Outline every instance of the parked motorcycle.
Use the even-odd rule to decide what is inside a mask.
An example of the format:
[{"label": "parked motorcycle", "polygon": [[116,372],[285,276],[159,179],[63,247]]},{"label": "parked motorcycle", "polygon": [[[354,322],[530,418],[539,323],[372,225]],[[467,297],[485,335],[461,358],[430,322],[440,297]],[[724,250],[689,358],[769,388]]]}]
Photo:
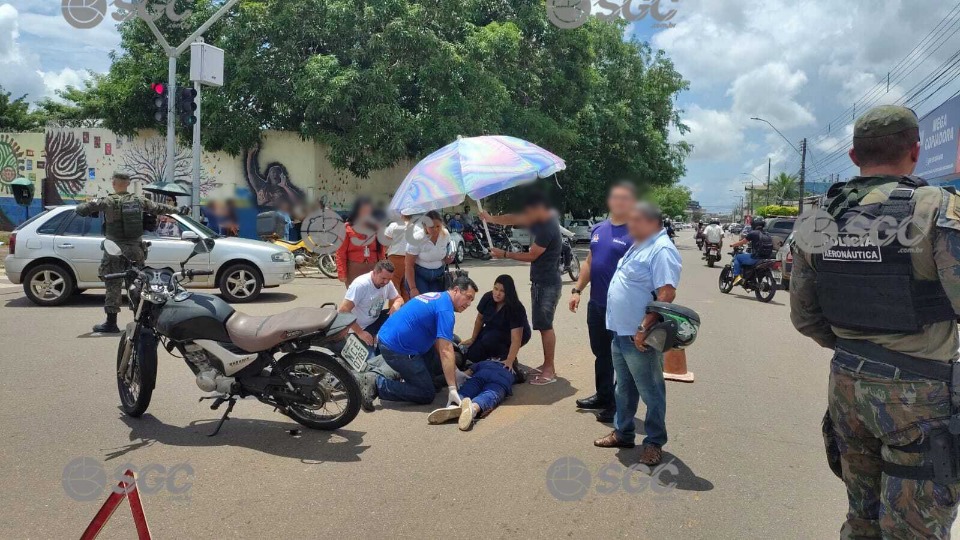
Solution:
[{"label": "parked motorcycle", "polygon": [[487,260],[491,258],[489,251],[486,247],[483,230],[473,225],[466,225],[462,234],[464,241],[464,249],[467,255],[473,258]]},{"label": "parked motorcycle", "polygon": [[[327,308],[298,308],[267,317],[250,316],[236,311],[219,297],[186,291],[180,283],[198,276],[211,275],[212,271],[185,269],[186,263],[196,255],[209,252],[215,243],[213,239],[198,240],[190,256],[180,264],[180,269],[143,267],[104,276],[105,280],[124,279],[128,285],[128,298],[135,317],[121,334],[117,357],[117,380],[122,410],[129,416],[139,417],[148,409],[156,383],[158,343],[170,353],[180,356],[192,371],[201,390],[216,393],[199,400],[213,399],[211,409],[216,410],[226,402],[226,410],[210,436],[216,435],[240,398],[253,396],[303,425],[314,429],[331,430],[346,426],[360,411],[362,397],[358,382],[347,366],[353,365],[347,357],[358,356],[361,349],[365,362],[367,349],[359,338],[347,332],[356,317]],[[122,255],[119,245],[105,239],[103,249],[111,255]]]},{"label": "parked motorcycle", "polygon": [[[755,265],[742,267],[742,280],[738,284],[746,290],[754,292],[757,300],[766,303],[771,302],[777,289],[778,276],[780,269],[780,262],[772,259],[761,259]],[[727,294],[733,290],[733,271],[732,264],[726,264],[721,273],[719,279],[719,288],[722,293]],[[743,251],[742,247],[737,247],[729,254],[734,257]]]},{"label": "parked motorcycle", "polygon": [[707,261],[707,266],[711,268],[715,267],[715,263],[719,261],[721,257],[721,244],[717,243],[709,243],[708,241],[703,249],[704,254],[702,258]]},{"label": "parked motorcycle", "polygon": [[296,270],[304,275],[303,269],[306,267],[316,267],[321,273],[330,278],[337,279],[337,275],[336,262],[333,254],[318,254],[310,251],[302,239],[296,242],[289,241],[277,238],[273,238],[270,242],[290,251],[294,256]]},{"label": "parked motorcycle", "polygon": [[572,241],[575,236],[573,232],[561,227],[562,249],[560,260],[559,269],[561,275],[567,273],[572,281],[576,282],[579,278],[580,274],[580,261],[578,255],[572,250]]}]

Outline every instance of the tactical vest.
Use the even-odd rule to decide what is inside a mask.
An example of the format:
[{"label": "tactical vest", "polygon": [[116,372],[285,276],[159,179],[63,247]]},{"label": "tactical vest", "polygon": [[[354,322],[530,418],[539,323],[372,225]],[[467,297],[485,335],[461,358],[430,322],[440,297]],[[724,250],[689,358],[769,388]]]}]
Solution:
[{"label": "tactical vest", "polygon": [[772,256],[774,247],[773,238],[768,234],[759,229],[760,239],[751,243],[751,251],[755,258],[765,259]]},{"label": "tactical vest", "polygon": [[834,215],[839,233],[823,253],[813,257],[817,272],[816,293],[825,318],[832,325],[850,330],[885,333],[918,333],[927,325],[956,318],[952,305],[939,280],[921,280],[914,277],[911,247],[916,243],[916,232],[910,233],[907,220],[913,216],[915,204],[913,198],[917,185],[905,177],[884,203],[861,205],[856,201],[838,217]]},{"label": "tactical vest", "polygon": [[104,212],[105,232],[107,237],[114,240],[139,240],[143,234],[143,208],[141,200],[137,196],[130,194],[115,194],[110,197],[112,206],[109,210]]}]

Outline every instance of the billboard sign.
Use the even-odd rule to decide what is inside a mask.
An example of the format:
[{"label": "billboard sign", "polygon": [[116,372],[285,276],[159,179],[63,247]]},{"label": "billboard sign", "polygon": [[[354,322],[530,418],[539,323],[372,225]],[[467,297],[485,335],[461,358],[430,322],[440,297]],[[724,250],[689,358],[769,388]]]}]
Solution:
[{"label": "billboard sign", "polygon": [[915,174],[929,180],[956,174],[960,168],[958,162],[958,130],[960,130],[960,96],[949,100],[920,120],[920,130],[921,150],[917,167]]}]

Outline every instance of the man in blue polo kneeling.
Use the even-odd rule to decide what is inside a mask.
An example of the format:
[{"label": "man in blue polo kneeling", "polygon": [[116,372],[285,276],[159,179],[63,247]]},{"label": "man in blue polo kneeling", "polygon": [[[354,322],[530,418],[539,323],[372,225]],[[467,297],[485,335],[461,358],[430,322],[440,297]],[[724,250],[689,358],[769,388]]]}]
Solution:
[{"label": "man in blue polo kneeling", "polygon": [[360,377],[364,410],[373,410],[373,399],[429,404],[433,402],[436,392],[433,380],[433,373],[441,369],[448,386],[448,404],[460,404],[461,399],[457,391],[456,366],[453,342],[454,334],[455,313],[463,312],[470,306],[478,290],[477,285],[468,277],[457,277],[448,291],[437,293],[426,293],[413,298],[385,321],[378,335],[379,350],[385,362],[401,376],[402,380],[392,380],[373,373],[365,373]]}]

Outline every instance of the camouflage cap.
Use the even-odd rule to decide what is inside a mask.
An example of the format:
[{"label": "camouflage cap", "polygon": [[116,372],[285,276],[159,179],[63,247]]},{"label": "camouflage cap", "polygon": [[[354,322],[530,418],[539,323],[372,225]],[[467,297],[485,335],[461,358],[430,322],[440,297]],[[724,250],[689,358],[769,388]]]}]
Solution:
[{"label": "camouflage cap", "polygon": [[854,128],[854,138],[876,138],[900,133],[909,129],[919,129],[917,114],[909,108],[891,105],[885,105],[872,108],[856,120]]}]

